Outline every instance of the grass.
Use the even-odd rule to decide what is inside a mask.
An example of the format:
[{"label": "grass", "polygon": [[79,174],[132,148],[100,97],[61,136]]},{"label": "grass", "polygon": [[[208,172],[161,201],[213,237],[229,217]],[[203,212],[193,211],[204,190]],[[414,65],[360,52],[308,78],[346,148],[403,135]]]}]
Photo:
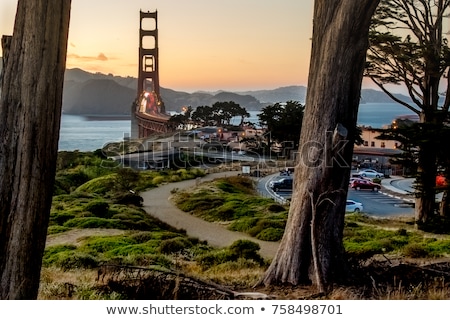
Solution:
[{"label": "grass", "polygon": [[277,204],[273,199],[263,198],[257,195],[254,190],[253,180],[247,177],[237,176],[217,179],[210,184],[206,184],[191,192],[175,192],[174,198],[177,206],[184,211],[199,217],[207,221],[216,222],[227,222],[229,230],[244,232],[260,240],[272,241],[276,241],[280,240],[283,234],[287,216],[288,207]]},{"label": "grass", "polygon": [[[50,221],[49,234],[62,234],[73,229],[88,228],[110,228],[126,230],[123,234],[85,237],[70,245],[53,245],[45,249],[39,299],[126,299],[127,295],[111,290],[105,290],[98,287],[95,270],[105,264],[166,268],[237,288],[249,288],[254,286],[264,273],[269,263],[260,257],[258,244],[251,241],[239,241],[228,247],[218,249],[196,239],[188,237],[183,230],[178,230],[150,217],[133,198],[121,203],[128,192],[117,187],[117,176],[121,175],[121,183],[138,192],[167,182],[193,178],[203,175],[202,171],[181,169],[175,171],[153,172],[147,171],[128,175],[126,171],[118,173],[114,168],[93,169],[88,164],[98,161],[84,157],[71,159],[69,167],[61,169],[59,186],[53,200]],[[202,184],[188,192],[171,190],[177,205],[185,211],[209,221],[225,223],[230,230],[244,232],[257,239],[276,242],[282,238],[289,208],[279,204],[270,199],[260,197],[255,193],[252,179],[244,177],[229,177]],[[425,258],[448,257],[450,250],[450,239],[414,230],[410,220],[375,219],[363,214],[347,214],[345,219],[344,246],[348,256],[364,260],[381,255],[394,255],[412,258]],[[390,286],[378,289],[372,295],[378,299],[427,298],[446,299],[450,297],[448,290],[438,286],[424,290],[394,283]],[[331,299],[358,299],[362,297],[360,292],[347,288],[336,288],[330,295]],[[285,293],[287,298],[305,296],[304,292],[290,292],[285,288],[276,293],[281,299]]]}]

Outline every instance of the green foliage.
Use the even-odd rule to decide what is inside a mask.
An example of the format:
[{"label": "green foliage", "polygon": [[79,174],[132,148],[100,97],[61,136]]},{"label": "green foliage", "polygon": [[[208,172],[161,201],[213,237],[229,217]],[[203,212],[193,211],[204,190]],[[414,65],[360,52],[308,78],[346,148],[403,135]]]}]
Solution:
[{"label": "green foliage", "polygon": [[[283,219],[278,219],[270,216],[268,217],[259,219],[255,226],[248,230],[248,234],[259,239],[263,240],[272,241],[276,241],[280,240],[284,232],[286,221]],[[280,236],[277,239],[276,235]],[[274,240],[267,240],[271,238]]]},{"label": "green foliage", "polygon": [[264,264],[264,259],[260,256],[258,252],[260,248],[259,244],[248,240],[237,240],[231,245],[227,248],[208,252],[198,256],[196,260],[204,269],[208,269],[219,265],[227,263],[231,261],[237,261],[242,259],[255,261],[260,265]]},{"label": "green foliage", "polygon": [[289,101],[284,105],[278,103],[264,107],[258,115],[259,120],[261,124],[267,127],[272,139],[280,143],[289,142],[289,145],[285,145],[286,148],[290,148],[297,149],[301,130],[303,115],[305,107],[298,102],[294,101]]},{"label": "green foliage", "polygon": [[165,181],[165,177],[163,176],[157,176],[152,179],[152,184],[156,186],[159,185]]},{"label": "green foliage", "polygon": [[133,169],[120,167],[116,170],[115,181],[115,190],[120,191],[127,191],[132,190],[138,186],[141,177],[139,172]]},{"label": "green foliage", "polygon": [[66,212],[52,212],[51,216],[50,217],[50,223],[52,224],[56,224],[61,226],[66,222],[74,218],[75,218],[76,215],[72,213]]},{"label": "green foliage", "polygon": [[64,227],[71,228],[101,228],[122,229],[126,229],[126,225],[123,224],[121,220],[117,219],[110,219],[94,217],[86,217],[84,218],[75,218],[70,220],[63,224]]},{"label": "green foliage", "polygon": [[258,252],[260,249],[260,245],[254,242],[247,240],[237,240],[230,245],[229,250],[236,255],[241,258],[252,259],[257,261],[261,259]]},{"label": "green foliage", "polygon": [[236,220],[231,223],[228,229],[233,231],[246,232],[247,232],[257,224],[260,218],[256,217],[245,217]]},{"label": "green foliage", "polygon": [[235,261],[238,259],[237,258],[233,253],[226,249],[221,249],[223,250],[213,251],[200,256],[196,259],[197,263],[204,269],[207,269],[212,267],[218,265],[225,263],[229,261]]},{"label": "green foliage", "polygon": [[138,207],[142,207],[143,203],[143,198],[137,194],[129,192],[123,192],[125,193],[120,193],[115,195],[114,198],[114,202],[117,204],[128,205],[132,205]]},{"label": "green foliage", "polygon": [[93,179],[89,181],[78,187],[75,191],[77,192],[104,195],[115,188],[115,179],[116,175],[114,174],[110,174],[105,176],[104,176]]},{"label": "green foliage", "polygon": [[414,258],[424,258],[429,256],[429,253],[424,244],[420,243],[412,243],[407,245],[402,249],[402,253],[407,257]]},{"label": "green foliage", "polygon": [[109,218],[110,214],[109,213],[109,205],[106,201],[102,200],[94,200],[90,202],[85,206],[85,210],[90,212],[97,217],[104,218]]},{"label": "green foliage", "polygon": [[374,183],[381,184],[381,179],[379,178],[373,178],[372,181]]},{"label": "green foliage", "polygon": [[280,228],[276,228],[270,227],[268,228],[263,230],[257,234],[256,238],[260,240],[267,241],[280,241],[284,233],[284,229]]},{"label": "green foliage", "polygon": [[84,268],[85,269],[93,268],[98,266],[98,260],[92,255],[76,251],[77,247],[72,245],[59,245],[47,248],[44,252],[43,261],[43,267],[54,266],[61,268],[64,270]]},{"label": "green foliage", "polygon": [[241,107],[236,103],[232,101],[226,102],[215,102],[212,106],[198,106],[195,111],[191,115],[191,119],[195,122],[202,125],[209,126],[218,126],[229,125],[232,118],[236,116],[241,116],[243,122],[244,118],[251,116],[246,110],[247,109]]},{"label": "green foliage", "polygon": [[119,247],[123,247],[138,243],[133,238],[123,235],[119,236],[94,236],[90,237],[79,247],[79,251],[85,252],[91,254],[95,254],[104,253],[110,251]]},{"label": "green foliage", "polygon": [[61,226],[49,226],[47,232],[48,236],[49,235],[55,234],[62,233],[69,230],[69,228]]},{"label": "green foliage", "polygon": [[192,247],[192,242],[188,239],[184,237],[178,237],[174,238],[168,239],[161,241],[161,242],[159,246],[159,251],[164,254],[170,254],[178,252],[188,248]]}]

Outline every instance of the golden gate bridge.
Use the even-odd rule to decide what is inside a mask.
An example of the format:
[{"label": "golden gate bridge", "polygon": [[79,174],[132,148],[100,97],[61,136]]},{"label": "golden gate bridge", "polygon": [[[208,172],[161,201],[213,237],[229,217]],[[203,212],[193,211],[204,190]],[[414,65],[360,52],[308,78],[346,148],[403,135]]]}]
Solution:
[{"label": "golden gate bridge", "polygon": [[167,124],[171,115],[166,114],[164,103],[161,98],[159,80],[159,61],[158,34],[157,11],[153,12],[144,12],[140,11],[139,48],[139,63],[137,93],[137,97],[135,102],[132,106],[131,115],[131,138],[145,138],[155,133],[166,133],[174,130]]}]

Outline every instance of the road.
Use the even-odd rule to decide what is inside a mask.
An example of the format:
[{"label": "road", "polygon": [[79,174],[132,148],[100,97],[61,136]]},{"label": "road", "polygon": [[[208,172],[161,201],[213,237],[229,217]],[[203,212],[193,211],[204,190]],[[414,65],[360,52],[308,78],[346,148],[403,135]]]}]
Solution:
[{"label": "road", "polygon": [[403,200],[399,196],[398,198],[369,190],[363,190],[357,191],[349,189],[347,198],[362,203],[364,207],[364,212],[371,215],[383,217],[402,216],[414,216],[414,209]]},{"label": "road", "polygon": [[[400,197],[391,196],[380,192],[376,192],[369,190],[356,191],[349,188],[347,198],[362,203],[364,207],[364,213],[375,216],[381,217],[404,216],[414,216],[414,209]],[[269,182],[274,179],[277,179],[278,175],[272,175],[259,179],[257,190],[260,194],[267,197],[272,197],[282,202],[282,199],[290,199],[291,195],[291,192],[285,191],[276,193],[269,188]],[[407,186],[411,186],[411,181],[398,180],[396,183],[403,183],[405,188]]]}]

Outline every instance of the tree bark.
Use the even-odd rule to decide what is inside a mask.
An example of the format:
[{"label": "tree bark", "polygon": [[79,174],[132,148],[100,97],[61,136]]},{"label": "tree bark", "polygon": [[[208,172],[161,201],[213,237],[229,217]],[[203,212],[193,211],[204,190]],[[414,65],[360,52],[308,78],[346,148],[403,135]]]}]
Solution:
[{"label": "tree bark", "polygon": [[330,284],[344,280],[346,275],[346,267],[343,244],[343,235],[345,208],[353,149],[356,132],[356,124],[365,59],[368,43],[368,33],[371,17],[379,1],[369,0],[316,0],[314,6],[314,14],[312,48],[305,115],[303,120],[298,159],[294,175],[294,189],[286,229],[277,253],[262,281],[265,285],[288,283],[295,285],[302,283],[315,283],[320,291],[327,290]]},{"label": "tree bark", "polygon": [[442,217],[449,217],[450,215],[450,199],[448,194],[448,190],[444,190],[443,192],[442,199],[439,205],[439,215]]},{"label": "tree bark", "polygon": [[17,10],[13,36],[10,45],[9,54],[3,69],[2,92],[0,103],[0,139],[0,278],[0,299],[37,299],[42,259],[45,243],[54,184],[60,124],[63,84],[67,47],[71,0],[19,0]]}]

